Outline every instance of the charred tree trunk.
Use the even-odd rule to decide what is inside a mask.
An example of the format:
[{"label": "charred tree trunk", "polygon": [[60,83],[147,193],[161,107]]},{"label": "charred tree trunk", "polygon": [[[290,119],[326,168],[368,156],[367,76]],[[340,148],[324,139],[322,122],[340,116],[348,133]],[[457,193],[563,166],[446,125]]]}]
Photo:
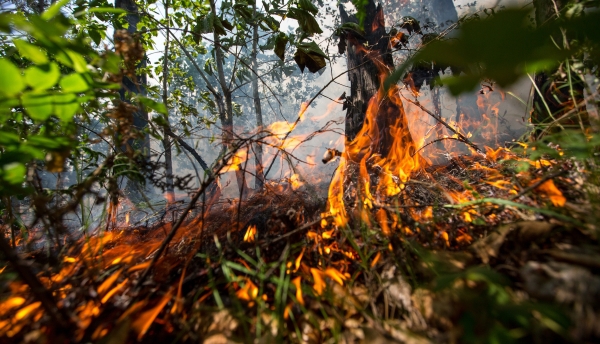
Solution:
[{"label": "charred tree trunk", "polygon": [[[350,96],[346,98],[345,106],[347,110],[345,125],[345,129],[347,144],[355,139],[362,127],[365,120],[370,101],[379,91],[385,77],[394,69],[394,65],[391,53],[390,38],[385,30],[385,23],[382,6],[380,4],[376,6],[374,0],[370,0],[366,6],[366,18],[364,24],[365,37],[353,32],[346,31],[340,42],[340,53],[347,52],[347,64],[351,90]],[[377,141],[373,143],[373,152],[385,156],[395,139],[389,129],[401,118],[401,123],[406,123],[404,110],[398,96],[391,102],[389,95],[384,95],[378,108],[378,113],[376,117],[376,125],[380,130]],[[359,23],[355,16],[349,16],[341,4],[339,7],[342,24],[350,22]],[[409,145],[414,144],[407,127],[403,129],[406,134],[402,139],[404,144]]]}]

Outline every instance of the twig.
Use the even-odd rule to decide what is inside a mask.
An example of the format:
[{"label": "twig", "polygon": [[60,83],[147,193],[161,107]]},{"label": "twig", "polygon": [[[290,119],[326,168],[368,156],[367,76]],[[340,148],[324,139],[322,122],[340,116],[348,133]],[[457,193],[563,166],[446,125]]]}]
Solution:
[{"label": "twig", "polygon": [[454,140],[465,143],[464,142],[464,141],[458,138],[452,137],[444,137],[433,140],[425,145],[424,145],[417,150],[412,154],[411,153],[411,157],[415,156],[417,153],[429,146],[438,142],[440,142],[446,140]]},{"label": "twig", "polygon": [[348,69],[345,71],[339,74],[325,85],[307,102],[302,104],[304,109],[298,116],[293,125],[290,126],[291,129],[289,130],[281,141],[282,143],[276,153],[269,167],[264,174],[265,180],[274,163],[276,158],[280,151],[282,146],[285,141],[289,136],[299,122],[314,100],[331,84],[337,79],[342,76],[353,70],[357,69],[361,67],[369,61],[366,61],[360,64],[353,68]]},{"label": "twig", "polygon": [[265,243],[265,245],[269,245],[279,241],[292,235],[298,232],[300,232],[311,227],[316,224],[321,222],[324,219],[329,219],[334,217],[330,215],[329,216],[321,217],[314,221],[304,225],[298,228],[284,234],[275,239],[272,240]]},{"label": "twig", "polygon": [[413,101],[404,96],[405,95],[400,94],[404,99],[411,103],[415,105],[435,119],[449,130],[458,136],[459,140],[466,144],[470,146],[476,151],[482,154],[485,154],[481,149],[462,134],[453,128],[439,116],[435,114],[427,109],[417,101]]},{"label": "twig", "polygon": [[210,174],[202,183],[187,207],[175,223],[165,239],[163,241],[153,257],[148,267],[145,269],[136,283],[133,289],[134,294],[138,292],[140,288],[148,276],[150,272],[160,257],[174,237],[177,231],[193,208],[201,195],[203,195],[206,190],[211,184],[215,178],[219,173],[227,164],[228,159],[236,152],[239,147],[235,147],[229,154],[224,156],[214,174]]},{"label": "twig", "polygon": [[535,183],[527,187],[520,192],[518,194],[511,197],[510,200],[514,200],[519,198],[531,191],[537,188],[543,184],[547,181],[554,178],[566,173],[568,171],[566,170],[559,170],[559,171],[549,174],[545,176],[541,179]]},{"label": "twig", "polygon": [[11,264],[25,284],[27,284],[35,298],[41,302],[42,306],[45,310],[54,320],[58,327],[66,331],[65,333],[69,333],[69,329],[73,329],[74,324],[73,320],[66,311],[65,309],[59,308],[51,292],[47,289],[44,286],[38,278],[23,260],[18,255],[14,249],[10,247],[10,245],[3,236],[0,236],[0,249],[4,257]]}]

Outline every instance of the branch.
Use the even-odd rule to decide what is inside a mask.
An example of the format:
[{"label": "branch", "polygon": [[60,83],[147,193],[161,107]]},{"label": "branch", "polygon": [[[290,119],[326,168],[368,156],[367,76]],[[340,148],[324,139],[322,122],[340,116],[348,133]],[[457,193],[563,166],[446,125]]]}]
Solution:
[{"label": "branch", "polygon": [[400,93],[400,94],[404,99],[420,108],[422,110],[431,116],[453,133],[458,136],[459,140],[470,146],[479,153],[484,154],[484,153],[481,149],[462,134],[453,128],[439,116],[435,114],[427,109],[417,101],[413,101],[409,99]]},{"label": "branch", "polygon": [[179,144],[181,146],[194,156],[194,157],[198,162],[205,172],[206,171],[210,173],[210,171],[209,167],[206,163],[197,152],[194,148],[193,148],[187,143],[179,136],[174,133],[173,132],[170,127],[166,127],[165,129],[165,133],[175,139]]}]

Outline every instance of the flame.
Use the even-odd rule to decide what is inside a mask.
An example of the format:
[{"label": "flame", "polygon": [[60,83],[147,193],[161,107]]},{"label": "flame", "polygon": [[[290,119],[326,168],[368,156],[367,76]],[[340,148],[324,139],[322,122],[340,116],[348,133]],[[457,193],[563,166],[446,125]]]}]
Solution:
[{"label": "flame", "polygon": [[244,242],[254,242],[257,231],[256,225],[252,225],[250,226],[249,226],[244,236]]},{"label": "flame", "polygon": [[293,283],[296,288],[296,298],[301,305],[305,305],[305,303],[303,297],[301,286],[301,277],[299,276],[292,280],[292,285]]},{"label": "flame", "polygon": [[251,301],[256,299],[258,295],[258,288],[249,278],[245,278],[245,283],[243,287],[236,292],[236,296],[241,299],[247,301]]},{"label": "flame", "polygon": [[292,186],[292,189],[295,190],[299,189],[303,184],[304,186],[304,182],[301,181],[299,175],[294,173],[290,179],[290,182]]},{"label": "flame", "polygon": [[139,315],[136,320],[132,324],[132,328],[135,329],[138,334],[137,339],[140,340],[142,339],[156,318],[168,302],[171,300],[172,292],[170,289],[169,292],[163,296],[163,297],[156,306],[149,310]]},{"label": "flame", "polygon": [[[566,202],[566,198],[564,197],[562,193],[556,186],[552,180],[548,180],[536,188],[536,190],[548,196],[554,206],[560,207],[564,206]],[[538,180],[534,180],[533,183],[534,183]]]},{"label": "flame", "polygon": [[241,164],[247,160],[248,158],[248,151],[247,149],[245,150],[238,150],[234,155],[234,156],[229,159],[226,165],[222,170],[221,173],[224,173],[233,171],[237,171],[241,169]]}]

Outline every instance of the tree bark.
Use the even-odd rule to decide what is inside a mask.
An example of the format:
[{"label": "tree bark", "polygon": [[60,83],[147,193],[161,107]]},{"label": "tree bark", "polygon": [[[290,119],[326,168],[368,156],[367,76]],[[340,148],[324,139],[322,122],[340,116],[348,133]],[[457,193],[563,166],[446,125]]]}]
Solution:
[{"label": "tree bark", "polygon": [[[166,188],[166,198],[169,203],[174,201],[174,193],[173,172],[172,157],[171,142],[167,132],[169,126],[168,105],[168,79],[169,75],[168,70],[168,60],[170,32],[168,29],[166,32],[165,47],[163,59],[163,94],[162,96],[164,105],[167,109],[166,119],[167,123],[163,131],[163,137],[162,141],[165,152]],[[165,0],[164,4],[165,12],[165,18],[169,18],[168,14],[169,4],[169,0]]]},{"label": "tree bark", "polygon": [[[122,83],[122,87],[119,92],[121,101],[126,101],[126,93],[130,92],[138,94],[146,95],[147,76],[143,74],[132,79],[126,76],[123,77]],[[127,13],[126,17],[128,25],[127,31],[132,35],[137,34],[137,25],[140,20],[137,5],[134,0],[115,0],[115,7],[125,9]],[[142,139],[130,140],[126,143],[135,150],[141,151],[142,155],[145,159],[149,160],[150,156],[150,138],[147,132]],[[143,199],[142,192],[150,190],[143,190],[142,186],[137,182],[132,180],[127,180],[124,191],[135,204]],[[133,115],[133,126],[136,130],[141,131],[147,127],[149,119],[148,114],[143,108],[139,108]],[[146,68],[145,58],[138,64],[137,68]]]},{"label": "tree bark", "polygon": [[[251,57],[251,67],[254,72],[252,78],[253,97],[256,114],[257,131],[261,132],[263,128],[263,122],[260,96],[258,86],[258,65],[257,61],[258,45],[258,25],[256,22],[253,26],[252,52]],[[264,184],[264,176],[262,159],[263,155],[262,145],[258,143],[254,145],[255,163],[255,188],[258,189],[262,188]],[[256,4],[254,4],[254,16],[256,16]]]},{"label": "tree bark", "polygon": [[[347,43],[346,49],[348,74],[351,86],[350,96],[346,98],[345,106],[347,107],[345,126],[346,140],[347,144],[353,141],[363,125],[370,100],[376,95],[386,76],[394,69],[394,65],[391,53],[390,39],[385,30],[385,21],[381,5],[375,5],[374,0],[370,0],[366,7],[366,18],[364,24],[365,36],[361,37],[357,34],[347,32],[344,37]],[[376,124],[380,131],[377,138],[373,138],[373,152],[386,156],[395,138],[389,129],[400,119],[399,123],[406,123],[404,110],[398,96],[393,101],[386,95],[380,102],[376,119]],[[342,24],[350,22],[359,23],[355,16],[349,16],[341,4],[339,7]],[[397,138],[404,140],[403,144],[414,145],[413,140],[407,127],[403,131],[406,135],[402,138]]]},{"label": "tree bark", "polygon": [[[223,67],[224,55],[221,46],[220,35],[215,31],[213,34],[213,40],[214,44],[216,65],[217,65],[218,79],[222,93],[224,97],[225,105],[224,112],[220,112],[219,116],[222,126],[222,134],[223,148],[232,149],[234,136],[233,127],[233,115],[232,92],[227,83],[224,73],[224,65]],[[238,168],[235,172],[241,199],[245,198],[248,188],[245,181],[245,171],[242,170],[241,166],[238,166]],[[215,15],[217,14],[215,0],[210,0],[210,5],[212,10]],[[235,75],[235,70],[231,72]]]}]

